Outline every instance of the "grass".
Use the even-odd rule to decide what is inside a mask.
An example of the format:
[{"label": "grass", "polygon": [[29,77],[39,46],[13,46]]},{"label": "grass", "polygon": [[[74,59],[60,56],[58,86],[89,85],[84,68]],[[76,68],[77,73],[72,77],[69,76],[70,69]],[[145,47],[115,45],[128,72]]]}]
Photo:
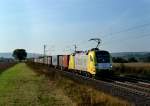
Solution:
[{"label": "grass", "polygon": [[88,86],[75,83],[74,81],[68,80],[62,78],[59,82],[56,83],[58,83],[58,87],[62,89],[63,89],[63,90],[67,96],[71,98],[71,100],[75,102],[78,106],[126,106],[130,104],[128,103],[127,102],[117,98],[111,96],[102,92],[96,90]]},{"label": "grass", "polygon": [[38,75],[34,72],[28,67],[23,63],[21,63],[3,72],[0,76],[0,106],[55,106],[53,105],[58,106],[62,105],[67,106],[73,105],[73,104],[69,98],[63,93],[61,89],[57,89],[56,86],[56,84],[52,81],[51,81],[43,75]]},{"label": "grass", "polygon": [[88,86],[77,83],[63,76],[62,76],[51,69],[48,72],[47,68],[39,65],[38,66],[32,65],[30,63],[30,68],[28,63],[28,66],[24,63],[20,63],[11,68],[6,70],[2,73],[0,75],[0,106],[130,106],[131,104],[125,101],[96,90]]},{"label": "grass", "polygon": [[114,63],[113,66],[113,70],[115,73],[124,74],[131,74],[135,75],[140,76],[150,77],[150,63]]},{"label": "grass", "polygon": [[[54,86],[58,89],[61,89],[63,92],[72,102],[74,104],[77,106],[128,106],[133,105],[126,101],[109,95],[102,92],[98,91],[93,88],[88,86],[89,85],[84,85],[71,80],[70,79],[65,77],[58,73],[59,72],[54,71],[54,69],[50,68],[48,72],[47,69],[48,71],[47,67],[41,66],[43,65],[39,65],[27,64],[34,70],[39,73],[39,75],[47,73],[46,74],[50,81],[55,82],[56,86]],[[71,104],[69,105],[71,106]]]}]

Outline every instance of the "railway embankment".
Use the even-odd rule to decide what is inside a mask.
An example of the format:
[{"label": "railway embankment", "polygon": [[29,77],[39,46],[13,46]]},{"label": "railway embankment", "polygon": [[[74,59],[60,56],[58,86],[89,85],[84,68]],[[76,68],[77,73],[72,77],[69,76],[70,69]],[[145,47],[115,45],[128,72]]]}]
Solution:
[{"label": "railway embankment", "polygon": [[20,63],[4,71],[0,76],[0,105],[3,106],[61,106],[91,106],[121,106],[128,106],[133,105],[126,101],[109,95],[105,93],[98,91],[89,86],[83,85],[65,77],[64,75],[60,74],[53,70],[53,68],[50,69],[41,65],[36,65],[30,64],[26,65],[25,63]]},{"label": "railway embankment", "polygon": [[57,87],[63,89],[63,92],[73,101],[78,105],[95,106],[95,105],[98,106],[104,105],[102,106],[107,106],[118,105],[116,106],[128,105],[126,106],[135,105],[131,102],[129,102],[120,98],[113,96],[105,92],[105,94],[103,91],[97,90],[90,85],[88,84],[92,82],[85,81],[85,79],[77,77],[69,76],[69,74],[64,73],[60,71],[57,71],[53,68],[49,68],[40,64],[36,64],[32,63],[33,64],[28,64],[28,66],[35,70],[39,75],[43,74],[47,76],[50,80],[52,80],[56,82]]},{"label": "railway embankment", "polygon": [[16,62],[0,62],[0,74],[7,69],[11,67],[12,67],[18,63]]}]

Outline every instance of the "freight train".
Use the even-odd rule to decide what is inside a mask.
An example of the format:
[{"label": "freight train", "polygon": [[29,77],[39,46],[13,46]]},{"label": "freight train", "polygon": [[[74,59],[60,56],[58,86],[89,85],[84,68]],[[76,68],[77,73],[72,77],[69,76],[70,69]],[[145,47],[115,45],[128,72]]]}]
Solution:
[{"label": "freight train", "polygon": [[88,77],[93,77],[97,75],[103,74],[107,74],[112,72],[112,59],[110,53],[107,51],[97,49],[93,49],[86,52],[80,51],[73,53],[69,55],[58,55],[48,56],[37,58],[36,58],[33,60],[35,63],[39,63],[54,67],[58,69],[69,71],[76,73],[81,74]]}]

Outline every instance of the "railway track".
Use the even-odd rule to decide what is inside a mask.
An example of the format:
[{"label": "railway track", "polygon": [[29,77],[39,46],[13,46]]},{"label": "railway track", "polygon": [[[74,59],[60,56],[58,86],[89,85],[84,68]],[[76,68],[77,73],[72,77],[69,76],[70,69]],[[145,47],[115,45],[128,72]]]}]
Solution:
[{"label": "railway track", "polygon": [[150,97],[150,82],[149,83],[146,79],[146,81],[138,79],[135,80],[131,78],[126,77],[114,76],[115,77],[111,77],[107,79],[112,81],[110,82],[113,82],[117,84],[122,86],[126,86],[133,89],[143,92],[147,92],[145,93],[149,94],[148,96]]},{"label": "railway track", "polygon": [[134,83],[137,85],[142,87],[149,88],[150,90],[150,81],[146,79],[143,79],[135,77],[123,76],[128,80],[129,78],[130,81],[129,82],[137,81],[136,82],[138,83]]},{"label": "railway track", "polygon": [[133,103],[137,106],[150,106],[150,89],[147,87],[142,86],[136,82],[137,83],[130,81],[132,82],[126,81],[120,81],[111,79],[103,80],[98,79],[100,80],[90,78],[80,75],[75,74],[67,71],[62,71],[57,69],[58,72],[72,79],[81,83],[83,83],[91,86],[106,93],[108,93],[114,96],[117,96],[127,100],[132,103]]},{"label": "railway track", "polygon": [[117,81],[115,82],[117,85],[121,85],[120,86],[128,88],[134,90],[141,95],[145,95],[143,96],[150,98],[150,89],[139,86],[135,85],[132,83],[125,83]]},{"label": "railway track", "polygon": [[[137,83],[128,81],[123,81],[108,79],[104,79],[104,81],[112,82],[112,84],[114,84],[124,87],[129,88],[137,91],[135,92],[139,92],[138,91],[142,94],[148,97],[150,97],[150,87],[149,86],[150,82],[149,84],[144,82],[135,82]],[[103,80],[102,78],[101,80]]]}]

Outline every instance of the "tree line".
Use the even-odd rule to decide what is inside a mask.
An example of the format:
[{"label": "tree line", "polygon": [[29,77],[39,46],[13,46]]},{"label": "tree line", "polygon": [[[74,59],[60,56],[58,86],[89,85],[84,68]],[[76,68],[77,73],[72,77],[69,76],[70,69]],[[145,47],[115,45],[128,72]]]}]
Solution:
[{"label": "tree line", "polygon": [[129,57],[131,58],[118,57],[113,57],[112,60],[114,63],[125,63],[138,62],[150,62],[150,56],[143,58]]},{"label": "tree line", "polygon": [[[112,60],[114,63],[124,63],[139,62],[150,62],[150,54],[147,54],[147,55],[139,57],[127,57],[129,58],[125,57],[127,58],[123,57],[113,57]],[[13,57],[17,60],[21,61],[26,59],[27,57],[27,53],[25,49],[15,49],[13,52]]]}]

